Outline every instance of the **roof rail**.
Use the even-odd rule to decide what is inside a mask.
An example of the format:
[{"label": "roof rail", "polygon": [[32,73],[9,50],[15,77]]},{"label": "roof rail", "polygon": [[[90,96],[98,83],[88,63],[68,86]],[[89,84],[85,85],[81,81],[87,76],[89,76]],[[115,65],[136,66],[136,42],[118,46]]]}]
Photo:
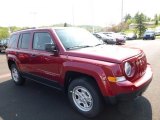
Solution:
[{"label": "roof rail", "polygon": [[13,32],[13,33],[16,32],[26,30],[33,29],[37,29],[39,27],[26,27],[28,28],[23,28],[19,30]]}]

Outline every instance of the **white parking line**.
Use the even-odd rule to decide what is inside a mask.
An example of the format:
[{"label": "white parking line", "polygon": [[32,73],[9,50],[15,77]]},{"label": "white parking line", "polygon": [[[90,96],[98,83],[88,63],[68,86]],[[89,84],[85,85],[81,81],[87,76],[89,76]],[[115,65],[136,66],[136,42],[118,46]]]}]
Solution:
[{"label": "white parking line", "polygon": [[7,74],[0,75],[0,79],[10,77],[12,75],[9,73]]}]

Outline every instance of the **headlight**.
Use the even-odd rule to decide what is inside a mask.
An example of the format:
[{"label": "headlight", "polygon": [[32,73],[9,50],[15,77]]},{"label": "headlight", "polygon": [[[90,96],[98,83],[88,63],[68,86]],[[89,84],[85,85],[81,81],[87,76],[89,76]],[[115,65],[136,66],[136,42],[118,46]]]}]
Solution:
[{"label": "headlight", "polygon": [[127,77],[131,77],[132,75],[132,67],[130,63],[128,62],[127,61],[124,65],[125,75],[126,73]]}]

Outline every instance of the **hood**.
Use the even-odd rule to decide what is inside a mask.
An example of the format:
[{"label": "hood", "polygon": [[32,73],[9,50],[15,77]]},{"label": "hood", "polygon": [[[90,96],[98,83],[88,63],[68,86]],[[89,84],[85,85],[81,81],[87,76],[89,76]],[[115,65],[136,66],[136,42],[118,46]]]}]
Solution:
[{"label": "hood", "polygon": [[106,36],[104,39],[104,40],[108,40],[115,39],[115,38],[110,36]]},{"label": "hood", "polygon": [[111,36],[117,39],[124,40],[125,37],[124,36],[117,33],[116,33]]},{"label": "hood", "polygon": [[70,56],[86,58],[91,59],[103,61],[115,63],[121,63],[122,61],[135,56],[143,52],[142,51],[142,50],[134,48],[130,48],[124,47],[113,45],[104,45],[106,44],[95,47],[91,47],[79,49],[67,51],[68,55]]}]

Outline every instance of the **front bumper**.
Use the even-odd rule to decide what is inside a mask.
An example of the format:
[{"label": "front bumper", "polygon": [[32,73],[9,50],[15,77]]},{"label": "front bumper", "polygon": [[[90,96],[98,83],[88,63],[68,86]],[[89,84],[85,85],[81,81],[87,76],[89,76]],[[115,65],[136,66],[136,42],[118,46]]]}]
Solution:
[{"label": "front bumper", "polygon": [[114,104],[118,102],[119,101],[129,101],[135,99],[140,96],[141,96],[144,91],[145,93],[145,91],[149,85],[148,83],[147,85],[142,88],[142,89],[129,93],[120,94],[116,96],[105,97],[105,100],[107,104],[108,102]]},{"label": "front bumper", "polygon": [[152,39],[156,36],[146,35],[148,36],[144,36],[143,39]]},{"label": "front bumper", "polygon": [[134,82],[127,81],[116,83],[115,85],[111,86],[111,88],[113,91],[111,96],[105,97],[106,100],[108,101],[108,100],[112,103],[114,103],[118,101],[130,100],[133,99],[137,98],[137,97],[142,95],[142,94],[147,88],[152,80],[153,74],[151,70],[151,69],[150,65],[147,65],[146,71],[144,75],[140,78]]},{"label": "front bumper", "polygon": [[125,43],[126,41],[125,40],[117,39],[116,38],[116,43],[119,44]]}]

